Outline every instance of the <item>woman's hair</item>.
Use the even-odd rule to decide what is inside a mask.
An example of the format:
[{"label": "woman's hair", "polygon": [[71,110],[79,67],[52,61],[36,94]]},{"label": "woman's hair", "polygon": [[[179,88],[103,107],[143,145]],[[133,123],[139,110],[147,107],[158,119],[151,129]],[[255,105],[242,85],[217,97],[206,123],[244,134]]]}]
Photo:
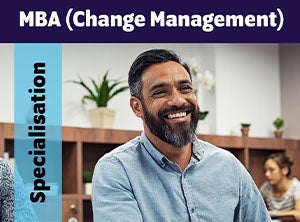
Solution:
[{"label": "woman's hair", "polygon": [[152,49],[147,51],[146,51],[137,56],[130,68],[128,76],[128,82],[130,90],[131,95],[136,97],[141,100],[142,100],[141,89],[142,89],[142,85],[141,78],[142,74],[145,70],[146,69],[152,65],[166,62],[171,61],[172,61],[176,62],[180,64],[184,67],[191,77],[190,70],[187,64],[182,62],[180,58],[177,54],[170,50],[162,49]]},{"label": "woman's hair", "polygon": [[293,165],[293,161],[287,156],[282,152],[278,152],[276,153],[270,154],[267,158],[267,160],[270,159],[274,160],[278,165],[280,168],[281,169],[285,167],[289,168],[288,169],[288,172],[286,176],[289,177],[291,176],[291,166]]}]

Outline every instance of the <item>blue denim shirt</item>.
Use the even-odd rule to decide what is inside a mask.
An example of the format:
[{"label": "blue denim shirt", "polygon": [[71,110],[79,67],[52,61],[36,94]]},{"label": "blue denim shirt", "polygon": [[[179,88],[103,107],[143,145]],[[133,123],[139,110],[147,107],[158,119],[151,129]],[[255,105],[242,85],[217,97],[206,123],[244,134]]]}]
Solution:
[{"label": "blue denim shirt", "polygon": [[142,132],[142,135],[115,149],[101,158],[96,165],[93,179],[92,202],[94,218],[95,222],[105,222],[122,221],[137,222],[142,221],[156,222],[161,221],[165,222],[174,221],[182,222],[195,221],[217,222],[236,221],[244,222],[248,221],[259,222],[271,221],[262,198],[250,175],[240,162],[229,151],[216,147],[209,143],[196,139],[193,143],[193,153],[188,166],[182,172],[177,164],[169,160],[156,149]]}]

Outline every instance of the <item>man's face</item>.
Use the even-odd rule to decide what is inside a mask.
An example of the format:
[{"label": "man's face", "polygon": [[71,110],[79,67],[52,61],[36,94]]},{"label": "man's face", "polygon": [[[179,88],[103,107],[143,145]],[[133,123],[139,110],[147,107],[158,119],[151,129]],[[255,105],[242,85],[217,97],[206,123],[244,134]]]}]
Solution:
[{"label": "man's face", "polygon": [[165,142],[177,147],[182,147],[192,141],[198,121],[199,111],[197,100],[192,87],[190,76],[183,66],[173,61],[153,65],[146,69],[142,75],[142,96],[143,98],[141,102],[143,111],[143,119],[150,132]]}]

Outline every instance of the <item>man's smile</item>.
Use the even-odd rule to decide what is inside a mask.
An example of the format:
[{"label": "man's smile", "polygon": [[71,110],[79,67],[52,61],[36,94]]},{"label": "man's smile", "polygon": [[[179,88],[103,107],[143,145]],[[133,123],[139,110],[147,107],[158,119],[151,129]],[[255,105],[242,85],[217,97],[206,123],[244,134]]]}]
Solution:
[{"label": "man's smile", "polygon": [[191,120],[191,116],[190,112],[186,111],[172,111],[174,112],[170,112],[165,115],[164,116],[165,121],[172,124],[176,123],[180,123],[189,121]]},{"label": "man's smile", "polygon": [[178,112],[176,113],[171,114],[173,113],[171,113],[167,115],[167,117],[168,119],[181,118],[186,116],[188,114],[185,112]]}]

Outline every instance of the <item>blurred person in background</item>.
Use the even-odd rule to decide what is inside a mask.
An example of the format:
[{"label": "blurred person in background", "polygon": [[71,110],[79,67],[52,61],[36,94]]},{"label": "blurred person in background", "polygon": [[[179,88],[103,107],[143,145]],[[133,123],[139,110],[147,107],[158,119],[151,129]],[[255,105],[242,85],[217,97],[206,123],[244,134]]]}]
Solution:
[{"label": "blurred person in background", "polygon": [[264,164],[266,180],[259,189],[261,193],[268,209],[269,213],[272,218],[280,217],[289,215],[293,215],[296,220],[300,220],[300,183],[298,179],[292,176],[291,167],[293,163],[284,153],[278,152],[279,153],[274,153],[268,156]]}]

